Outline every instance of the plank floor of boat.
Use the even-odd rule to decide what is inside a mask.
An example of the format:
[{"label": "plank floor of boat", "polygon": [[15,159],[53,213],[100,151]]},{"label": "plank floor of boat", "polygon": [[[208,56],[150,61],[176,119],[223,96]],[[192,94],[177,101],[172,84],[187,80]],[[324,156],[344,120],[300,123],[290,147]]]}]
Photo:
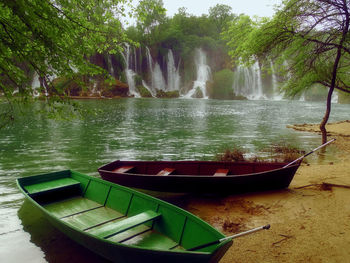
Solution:
[{"label": "plank floor of boat", "polygon": [[[117,222],[121,221],[127,218],[122,214],[110,208],[103,206],[96,202],[79,196],[77,197],[55,202],[44,206],[48,211],[70,225],[91,234],[97,233],[101,229],[111,227]],[[185,250],[177,244],[178,243],[164,235],[155,231],[149,226],[145,224],[141,224],[120,233],[107,237],[106,239],[113,242],[153,249],[172,250]]]},{"label": "plank floor of boat", "polygon": [[44,208],[55,216],[59,218],[61,218],[77,214],[98,208],[103,206],[100,204],[91,200],[78,196],[79,197],[75,197],[58,201],[45,205],[44,204]]}]

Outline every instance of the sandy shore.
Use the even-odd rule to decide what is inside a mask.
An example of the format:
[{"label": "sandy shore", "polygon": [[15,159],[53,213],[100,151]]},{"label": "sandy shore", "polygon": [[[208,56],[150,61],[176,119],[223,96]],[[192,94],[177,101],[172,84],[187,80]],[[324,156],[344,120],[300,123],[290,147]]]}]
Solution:
[{"label": "sandy shore", "polygon": [[[222,259],[221,263],[237,262],[350,262],[350,121],[328,124],[327,128],[331,138],[337,138],[335,143],[337,148],[335,160],[329,161],[325,160],[322,164],[302,164],[288,189],[261,193],[238,195],[220,198],[193,198],[187,205],[187,209],[223,231],[227,236],[245,230],[271,223],[271,229],[267,231],[262,231],[236,239],[233,245]],[[298,130],[314,132],[319,132],[318,125],[310,125],[304,124],[290,127]]]}]

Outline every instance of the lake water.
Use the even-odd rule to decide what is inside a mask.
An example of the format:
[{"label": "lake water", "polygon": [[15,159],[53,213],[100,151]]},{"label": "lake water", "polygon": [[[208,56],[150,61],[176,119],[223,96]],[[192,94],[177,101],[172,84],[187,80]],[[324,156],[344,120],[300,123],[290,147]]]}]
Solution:
[{"label": "lake water", "polygon": [[[237,146],[242,148],[248,153],[258,153],[262,148],[281,142],[309,151],[319,145],[321,140],[318,134],[299,132],[286,128],[287,124],[306,123],[320,123],[325,111],[325,103],[315,102],[283,101],[229,101],[190,99],[119,99],[117,100],[102,100],[80,101],[83,108],[99,110],[83,119],[74,119],[70,121],[51,120],[39,114],[32,113],[32,108],[26,108],[30,113],[18,118],[16,122],[0,130],[0,262],[81,262],[101,262],[105,261],[71,241],[52,227],[33,206],[23,200],[23,196],[16,187],[15,178],[65,169],[72,169],[97,177],[97,167],[116,159],[141,160],[213,160],[216,154],[226,148]],[[333,104],[330,122],[349,119],[350,105]],[[310,161],[318,161],[315,154]]]}]

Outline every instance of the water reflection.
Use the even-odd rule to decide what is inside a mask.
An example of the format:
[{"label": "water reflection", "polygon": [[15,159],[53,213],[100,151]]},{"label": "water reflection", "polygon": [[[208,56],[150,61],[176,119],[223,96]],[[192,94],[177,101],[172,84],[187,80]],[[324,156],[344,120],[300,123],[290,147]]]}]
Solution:
[{"label": "water reflection", "polygon": [[[39,247],[40,247],[44,254],[45,260],[49,262],[55,262],[59,263],[64,262],[84,262],[88,263],[92,262],[101,263],[105,263],[109,262],[87,249],[79,245],[64,235],[51,225],[49,221],[44,218],[40,210],[28,201],[26,199],[18,212],[18,217],[21,221],[24,231],[30,233],[30,241]],[[40,262],[40,255],[37,255],[37,262]],[[20,260],[20,256],[16,259]],[[22,260],[27,262],[25,258]],[[45,262],[43,258],[41,262]]]},{"label": "water reflection", "polygon": [[[258,153],[260,149],[279,141],[292,144],[307,151],[319,146],[321,139],[318,134],[294,131],[285,127],[289,124],[302,123],[319,123],[324,114],[324,103],[283,101],[234,101],[167,99],[121,99],[115,100],[82,101],[82,107],[99,109],[96,115],[89,115],[83,119],[68,121],[54,121],[34,112],[42,106],[40,103],[24,108],[25,114],[14,123],[0,130],[0,262],[19,262],[30,258],[35,262],[48,261],[53,262],[89,260],[99,261],[87,250],[82,248],[57,231],[26,202],[22,206],[23,196],[16,187],[15,178],[65,169],[73,169],[97,177],[97,167],[116,159],[163,160],[212,160],[218,151],[237,145],[252,153]],[[334,104],[330,122],[347,119],[350,106]],[[327,162],[333,154],[332,146],[328,146],[326,153]],[[319,154],[313,154],[307,160],[316,161]]]}]

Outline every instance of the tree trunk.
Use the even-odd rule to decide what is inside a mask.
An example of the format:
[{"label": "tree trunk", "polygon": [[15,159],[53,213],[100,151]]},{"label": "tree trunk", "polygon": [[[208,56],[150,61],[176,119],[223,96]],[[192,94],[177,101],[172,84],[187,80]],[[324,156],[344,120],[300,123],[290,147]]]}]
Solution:
[{"label": "tree trunk", "polygon": [[327,141],[327,136],[326,125],[328,121],[330,115],[331,109],[331,100],[334,89],[334,86],[329,89],[329,90],[327,98],[327,105],[325,114],[322,121],[320,125],[320,129],[322,134],[322,144],[326,143]]},{"label": "tree trunk", "polygon": [[338,67],[342,52],[341,48],[338,48],[336,58],[334,62],[332,75],[331,86],[330,86],[327,98],[327,105],[325,114],[322,121],[320,125],[320,129],[322,134],[322,144],[326,143],[327,141],[327,136],[326,125],[328,121],[330,115],[331,109],[331,101],[333,92],[336,84],[337,72]]}]

